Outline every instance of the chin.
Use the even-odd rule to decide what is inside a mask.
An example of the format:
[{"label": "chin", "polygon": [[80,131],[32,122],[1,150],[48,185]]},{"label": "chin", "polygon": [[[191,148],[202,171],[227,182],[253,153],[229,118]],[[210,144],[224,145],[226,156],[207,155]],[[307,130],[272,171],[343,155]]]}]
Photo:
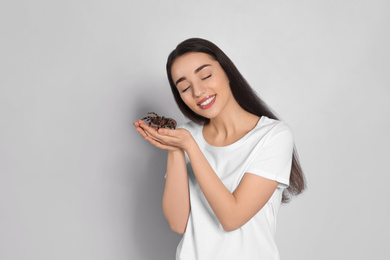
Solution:
[{"label": "chin", "polygon": [[218,113],[207,113],[207,115],[201,115],[204,117],[208,119],[213,119],[217,117],[218,115]]}]

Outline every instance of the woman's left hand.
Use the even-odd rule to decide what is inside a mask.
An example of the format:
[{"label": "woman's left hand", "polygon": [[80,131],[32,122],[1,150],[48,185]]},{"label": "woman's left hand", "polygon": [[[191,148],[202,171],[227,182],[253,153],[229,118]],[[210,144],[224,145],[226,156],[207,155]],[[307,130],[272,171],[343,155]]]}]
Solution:
[{"label": "woman's left hand", "polygon": [[139,120],[138,123],[139,127],[142,128],[145,134],[144,138],[152,144],[157,147],[161,149],[168,149],[165,147],[176,147],[185,150],[191,145],[191,141],[193,141],[193,138],[190,132],[185,129],[179,128],[174,130],[172,129],[160,128],[158,131],[155,127],[147,125],[143,120]]}]

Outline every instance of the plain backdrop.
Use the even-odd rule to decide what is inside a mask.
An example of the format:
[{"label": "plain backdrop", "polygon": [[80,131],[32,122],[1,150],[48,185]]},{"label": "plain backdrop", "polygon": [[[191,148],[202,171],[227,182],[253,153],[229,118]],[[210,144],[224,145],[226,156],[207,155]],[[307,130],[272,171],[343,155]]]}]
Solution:
[{"label": "plain backdrop", "polygon": [[229,56],[262,99],[293,129],[296,146],[309,188],[280,210],[277,234],[277,241],[282,259],[298,260],[307,259],[383,259],[389,256],[390,226],[390,201],[388,195],[390,143],[390,35],[390,2],[386,0],[297,1],[169,0],[162,1],[88,0],[51,1],[47,0],[1,0],[0,8],[0,260],[83,260],[172,259],[181,236],[171,231],[162,213],[161,204],[166,164],[166,152],[155,148],[139,136],[131,124],[151,111],[177,119],[180,125],[186,121],[175,104],[165,74],[166,58],[179,42],[191,37],[201,37],[213,41]]}]

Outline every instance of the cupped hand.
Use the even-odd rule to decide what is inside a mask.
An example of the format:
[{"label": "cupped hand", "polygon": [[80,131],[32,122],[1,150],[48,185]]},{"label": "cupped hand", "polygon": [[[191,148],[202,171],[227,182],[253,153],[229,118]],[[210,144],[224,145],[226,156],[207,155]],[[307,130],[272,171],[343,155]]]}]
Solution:
[{"label": "cupped hand", "polygon": [[166,150],[170,150],[172,151],[181,149],[186,150],[188,146],[191,142],[193,140],[192,136],[189,131],[181,128],[173,130],[173,129],[160,128],[158,131],[156,127],[147,125],[142,119],[133,123],[139,133],[144,139],[148,141],[153,145],[158,148]]}]

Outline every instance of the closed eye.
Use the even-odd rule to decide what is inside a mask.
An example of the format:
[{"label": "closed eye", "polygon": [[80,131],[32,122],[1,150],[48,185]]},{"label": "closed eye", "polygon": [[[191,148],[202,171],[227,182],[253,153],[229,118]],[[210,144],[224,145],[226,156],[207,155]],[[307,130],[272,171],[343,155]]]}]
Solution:
[{"label": "closed eye", "polygon": [[211,74],[207,76],[201,79],[204,80],[210,78],[212,75]]},{"label": "closed eye", "polygon": [[182,93],[186,92],[189,88],[191,86],[188,86],[188,87],[182,90]]}]

